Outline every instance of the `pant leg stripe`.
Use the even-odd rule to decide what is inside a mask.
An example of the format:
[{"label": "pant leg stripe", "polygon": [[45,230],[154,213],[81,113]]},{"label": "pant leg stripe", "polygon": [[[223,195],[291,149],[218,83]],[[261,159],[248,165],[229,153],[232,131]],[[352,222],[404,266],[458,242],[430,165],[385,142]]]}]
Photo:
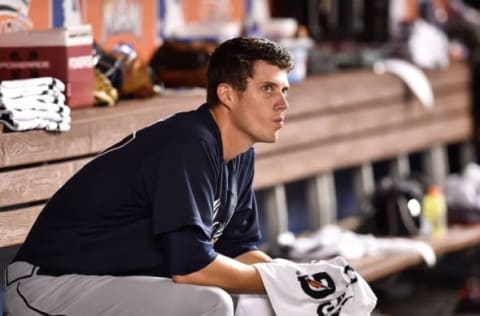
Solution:
[{"label": "pant leg stripe", "polygon": [[63,314],[61,314],[53,315],[40,310],[39,309],[32,306],[28,301],[25,296],[21,293],[20,288],[20,283],[22,282],[18,282],[17,285],[16,289],[18,294],[22,299],[28,308],[32,310],[40,315],[45,316],[67,316]]}]

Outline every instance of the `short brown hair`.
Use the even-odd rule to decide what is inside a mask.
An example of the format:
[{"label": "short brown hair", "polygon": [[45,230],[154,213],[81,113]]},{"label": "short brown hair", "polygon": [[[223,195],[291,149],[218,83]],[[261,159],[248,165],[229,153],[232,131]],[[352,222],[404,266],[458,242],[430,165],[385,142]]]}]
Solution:
[{"label": "short brown hair", "polygon": [[255,62],[261,60],[285,70],[290,71],[293,66],[292,58],[287,49],[272,41],[264,38],[244,37],[237,37],[224,42],[215,49],[210,58],[207,73],[207,103],[211,106],[220,103],[216,92],[218,85],[222,83],[227,83],[231,85],[238,91],[243,91],[246,89],[247,79],[253,77],[253,67]]}]

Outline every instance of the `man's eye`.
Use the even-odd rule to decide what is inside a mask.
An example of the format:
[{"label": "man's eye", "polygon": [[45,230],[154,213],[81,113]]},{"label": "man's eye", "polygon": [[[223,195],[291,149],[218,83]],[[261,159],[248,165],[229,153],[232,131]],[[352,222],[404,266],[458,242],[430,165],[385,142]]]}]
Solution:
[{"label": "man's eye", "polygon": [[265,85],[264,87],[263,85],[263,90],[268,93],[271,93],[273,91],[273,87],[270,85]]},{"label": "man's eye", "polygon": [[284,96],[288,96],[288,90],[289,89],[285,88],[283,90],[282,88],[282,93]]}]

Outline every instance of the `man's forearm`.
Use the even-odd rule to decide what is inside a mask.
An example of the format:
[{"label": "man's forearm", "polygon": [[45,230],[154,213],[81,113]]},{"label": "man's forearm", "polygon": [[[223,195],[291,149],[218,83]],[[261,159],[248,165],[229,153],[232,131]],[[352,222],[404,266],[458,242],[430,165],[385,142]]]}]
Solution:
[{"label": "man's forearm", "polygon": [[246,264],[252,264],[257,263],[268,262],[272,261],[272,258],[262,251],[256,250],[253,251],[249,251],[242,254],[236,257],[235,260],[239,261]]},{"label": "man's forearm", "polygon": [[[251,264],[246,264],[238,260],[234,259],[218,254],[216,258],[208,265],[200,270],[186,275],[176,275],[172,276],[173,282],[191,284],[217,286],[226,290],[232,293],[265,293],[265,289],[262,282],[260,275],[256,269]],[[236,258],[240,258],[245,255],[244,259],[252,260],[252,254],[248,255],[244,254]]]}]

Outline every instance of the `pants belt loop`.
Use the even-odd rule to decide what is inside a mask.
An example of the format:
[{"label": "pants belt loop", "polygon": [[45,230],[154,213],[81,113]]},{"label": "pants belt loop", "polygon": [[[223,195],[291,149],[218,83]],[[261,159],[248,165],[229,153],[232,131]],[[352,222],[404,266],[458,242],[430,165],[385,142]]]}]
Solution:
[{"label": "pants belt loop", "polygon": [[31,264],[23,261],[18,261],[20,262],[15,262],[7,266],[5,270],[5,286],[8,287],[12,285],[18,281],[24,279],[29,278],[35,275],[38,269],[38,267]]}]

